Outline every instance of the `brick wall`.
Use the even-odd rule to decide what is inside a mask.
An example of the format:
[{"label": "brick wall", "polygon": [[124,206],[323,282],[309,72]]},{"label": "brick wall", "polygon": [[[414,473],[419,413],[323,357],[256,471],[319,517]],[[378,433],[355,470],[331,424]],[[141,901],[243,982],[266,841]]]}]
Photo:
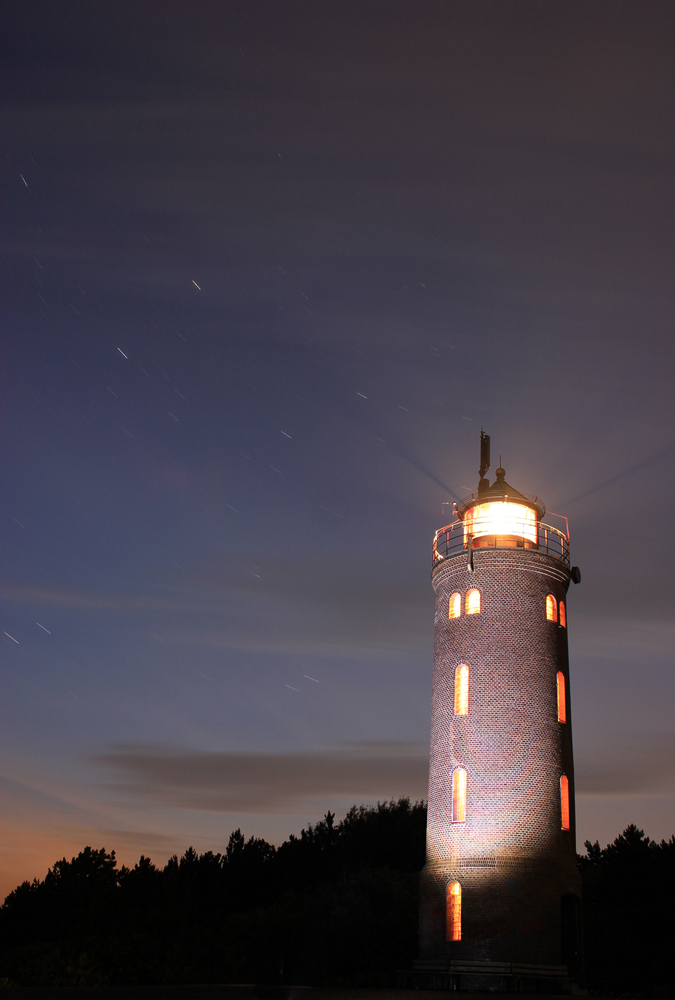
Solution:
[{"label": "brick wall", "polygon": [[[545,618],[545,600],[548,593],[565,602],[570,573],[561,561],[531,549],[478,549],[473,554],[474,573],[468,571],[466,555],[459,555],[436,566],[432,578],[436,598],[427,848],[427,863],[421,877],[420,957],[547,963],[563,962],[561,935],[561,897],[581,893],[576,864],[571,707],[566,629]],[[462,941],[445,941],[445,895],[447,882],[455,880],[462,885]],[[452,772],[461,765],[468,775],[467,814],[465,823],[452,823]],[[454,716],[454,669],[463,662],[469,666],[469,710],[466,716]],[[562,670],[567,681],[567,723],[557,722],[556,674]],[[565,773],[570,786],[570,831],[561,830],[560,777]],[[481,613],[466,616],[463,597],[471,587],[481,591]],[[448,619],[449,596],[456,590],[462,595],[462,615],[456,619]]]}]

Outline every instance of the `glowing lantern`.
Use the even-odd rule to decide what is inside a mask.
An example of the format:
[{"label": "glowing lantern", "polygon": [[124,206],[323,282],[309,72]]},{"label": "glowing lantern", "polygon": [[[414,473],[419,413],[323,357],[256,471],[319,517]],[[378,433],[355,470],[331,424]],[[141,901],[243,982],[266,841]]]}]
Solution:
[{"label": "glowing lantern", "polygon": [[508,538],[519,539],[535,544],[537,543],[537,519],[535,510],[525,505],[504,500],[480,503],[470,508],[464,516],[464,531],[465,539],[471,534],[474,547],[480,547],[480,539],[499,539],[501,543]]},{"label": "glowing lantern", "polygon": [[478,494],[464,500],[457,509],[457,513],[463,524],[464,548],[511,547],[539,548],[539,521],[545,510],[544,505],[536,498],[526,498],[505,481],[505,470],[501,467],[496,470],[496,480],[491,487],[482,474],[487,467],[482,461]]}]

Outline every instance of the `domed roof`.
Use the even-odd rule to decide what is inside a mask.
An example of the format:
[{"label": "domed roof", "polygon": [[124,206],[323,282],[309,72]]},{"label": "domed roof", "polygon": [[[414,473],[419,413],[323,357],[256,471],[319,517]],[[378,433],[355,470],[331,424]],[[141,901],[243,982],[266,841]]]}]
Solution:
[{"label": "domed roof", "polygon": [[505,480],[505,470],[501,467],[496,470],[496,480],[491,486],[486,478],[480,478],[477,494],[472,494],[464,499],[456,508],[456,512],[459,518],[463,519],[467,511],[478,504],[494,502],[508,502],[519,503],[536,511],[537,520],[541,520],[546,510],[545,504],[540,498],[519,492]]}]

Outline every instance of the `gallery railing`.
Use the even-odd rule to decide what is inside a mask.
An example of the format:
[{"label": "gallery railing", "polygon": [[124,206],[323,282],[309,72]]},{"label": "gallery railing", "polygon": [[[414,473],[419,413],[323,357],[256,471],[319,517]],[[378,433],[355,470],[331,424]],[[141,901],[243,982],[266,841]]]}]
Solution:
[{"label": "gallery railing", "polygon": [[434,539],[432,568],[447,559],[467,552],[485,549],[525,548],[538,551],[557,558],[569,567],[569,538],[564,532],[544,522],[532,521],[515,522],[510,518],[507,533],[491,533],[477,522],[473,522],[474,532],[469,532],[463,521],[458,520],[436,532]]}]

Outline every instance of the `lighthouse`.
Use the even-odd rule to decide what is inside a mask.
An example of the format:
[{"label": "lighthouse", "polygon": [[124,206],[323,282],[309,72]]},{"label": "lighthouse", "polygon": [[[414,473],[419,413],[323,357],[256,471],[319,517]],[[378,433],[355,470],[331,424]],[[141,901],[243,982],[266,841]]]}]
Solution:
[{"label": "lighthouse", "polygon": [[426,862],[421,878],[420,953],[413,975],[414,985],[449,989],[568,990],[581,974],[580,883],[576,861],[571,699],[568,654],[568,587],[581,580],[578,567],[571,567],[567,519],[547,517],[543,500],[518,491],[506,481],[506,470],[498,468],[492,485],[486,475],[490,467],[490,438],[482,432],[478,490],[455,506],[455,521],[436,532],[433,544],[432,583],[436,595]]}]

